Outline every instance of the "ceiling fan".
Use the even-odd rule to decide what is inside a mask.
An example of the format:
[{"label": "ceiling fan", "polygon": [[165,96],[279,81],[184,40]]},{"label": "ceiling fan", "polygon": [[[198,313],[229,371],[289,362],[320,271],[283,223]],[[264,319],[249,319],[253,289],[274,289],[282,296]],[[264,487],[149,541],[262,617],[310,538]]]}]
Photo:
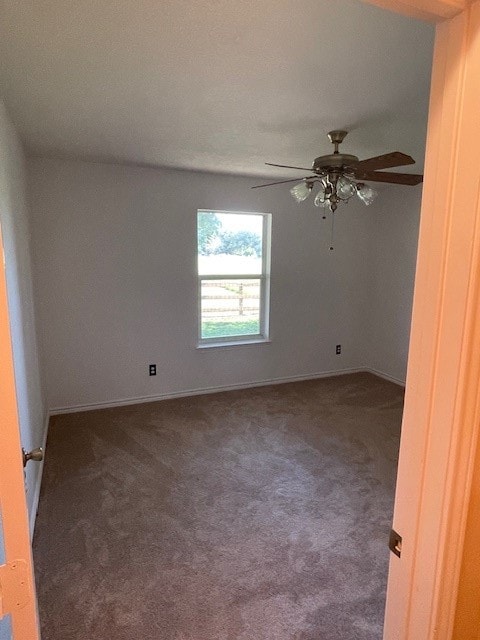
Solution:
[{"label": "ceiling fan", "polygon": [[[364,182],[373,181],[413,186],[422,182],[424,176],[419,174],[384,172],[383,169],[409,165],[416,163],[412,157],[397,151],[362,160],[353,155],[340,153],[339,146],[345,138],[348,132],[341,130],[333,130],[327,134],[334,147],[333,154],[318,157],[313,162],[311,169],[270,163],[265,163],[270,166],[307,171],[313,174],[302,178],[301,182],[295,185],[290,189],[290,193],[297,202],[307,200],[317,182],[320,188],[314,199],[315,206],[328,208],[333,214],[341,202],[346,202],[355,195],[366,205],[371,204],[377,195],[377,191]],[[288,179],[252,187],[253,189],[291,182],[296,182],[298,179]]]}]

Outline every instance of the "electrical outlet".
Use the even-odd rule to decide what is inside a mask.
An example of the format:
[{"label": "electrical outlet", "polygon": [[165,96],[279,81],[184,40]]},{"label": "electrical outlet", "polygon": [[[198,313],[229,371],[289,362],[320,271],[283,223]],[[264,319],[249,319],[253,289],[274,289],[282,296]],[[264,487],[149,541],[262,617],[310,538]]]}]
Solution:
[{"label": "electrical outlet", "polygon": [[336,355],[340,355],[341,353],[341,345],[339,344],[337,345],[336,346]]},{"label": "electrical outlet", "polygon": [[151,376],[155,376],[156,374],[156,364],[150,364],[149,367],[149,375]]}]

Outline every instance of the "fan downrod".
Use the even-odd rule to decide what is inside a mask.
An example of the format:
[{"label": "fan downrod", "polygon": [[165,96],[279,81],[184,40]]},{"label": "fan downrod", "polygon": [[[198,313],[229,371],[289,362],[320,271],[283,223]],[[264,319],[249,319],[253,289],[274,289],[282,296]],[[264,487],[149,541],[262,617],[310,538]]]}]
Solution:
[{"label": "fan downrod", "polygon": [[348,132],[343,130],[333,130],[327,134],[329,139],[334,146],[334,153],[337,154],[339,153],[339,146],[345,138]]}]

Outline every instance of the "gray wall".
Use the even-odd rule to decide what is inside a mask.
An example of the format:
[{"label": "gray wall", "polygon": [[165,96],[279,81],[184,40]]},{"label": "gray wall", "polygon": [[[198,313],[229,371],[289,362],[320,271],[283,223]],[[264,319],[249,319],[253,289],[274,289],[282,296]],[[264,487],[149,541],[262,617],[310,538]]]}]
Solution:
[{"label": "gray wall", "polygon": [[[295,204],[284,187],[251,191],[250,186],[259,180],[208,174],[33,158],[29,162],[29,178],[33,208],[34,257],[49,406],[54,409],[148,397],[336,371],[362,366],[361,318],[366,272],[368,218],[362,205],[353,204],[337,215],[335,251],[329,251],[330,226],[311,203]],[[196,350],[197,312],[196,269],[196,208],[272,212],[271,344]],[[148,377],[147,364],[158,364],[158,376]],[[335,344],[342,343],[343,355],[335,356]]]},{"label": "gray wall", "polygon": [[[6,270],[7,288],[15,373],[18,409],[22,443],[27,450],[44,444],[46,418],[41,388],[31,270],[29,221],[25,198],[24,160],[21,146],[4,108],[0,100],[0,222],[2,229]],[[37,503],[42,465],[30,463],[26,470],[27,498],[31,522],[33,522]]]},{"label": "gray wall", "polygon": [[[83,162],[34,158],[28,163],[32,208],[34,263],[49,408],[59,410],[211,389],[362,368],[367,368],[400,382],[405,380],[421,188],[382,187],[379,197],[370,208],[354,201],[336,213],[335,250],[329,252],[330,226],[311,202],[295,205],[284,186],[262,190],[249,190],[258,180],[218,175]],[[196,249],[196,208],[272,212],[271,344],[196,350],[197,328]],[[157,362],[158,376],[149,378],[146,365]],[[335,345],[341,343],[342,356],[335,356]]]},{"label": "gray wall", "polygon": [[422,186],[412,187],[403,187],[394,185],[382,192],[369,209],[369,267],[365,299],[364,362],[371,369],[394,380],[404,382],[406,374],[418,237]]}]

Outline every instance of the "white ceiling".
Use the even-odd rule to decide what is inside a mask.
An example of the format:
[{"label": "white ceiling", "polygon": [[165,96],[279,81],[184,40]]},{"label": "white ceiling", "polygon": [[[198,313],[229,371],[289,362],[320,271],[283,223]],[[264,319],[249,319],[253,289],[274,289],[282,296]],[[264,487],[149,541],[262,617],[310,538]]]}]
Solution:
[{"label": "white ceiling", "polygon": [[342,149],[363,158],[395,150],[411,154],[419,162],[411,171],[422,170],[433,40],[433,26],[404,18],[356,0],[1,0],[2,91],[7,107],[30,153],[264,176],[292,176],[292,172],[265,168],[264,161],[309,166],[314,157],[331,151],[325,133],[334,127],[351,130]]}]

